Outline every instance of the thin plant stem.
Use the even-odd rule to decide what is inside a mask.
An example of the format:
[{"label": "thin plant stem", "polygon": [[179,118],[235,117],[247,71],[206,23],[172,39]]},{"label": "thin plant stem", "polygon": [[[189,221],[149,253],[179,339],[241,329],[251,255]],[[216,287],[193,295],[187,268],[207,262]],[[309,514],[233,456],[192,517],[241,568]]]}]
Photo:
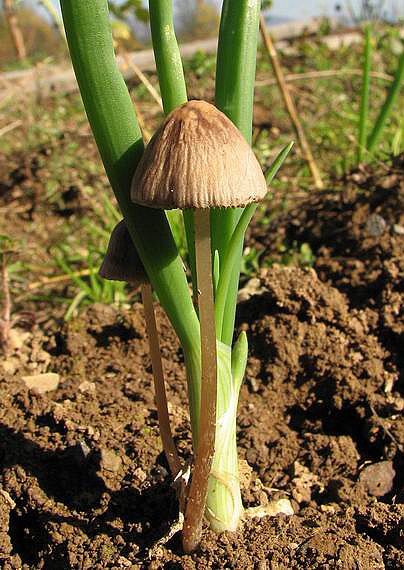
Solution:
[{"label": "thin plant stem", "polygon": [[143,140],[147,143],[149,142],[152,136],[150,132],[146,126],[146,122],[144,118],[143,114],[139,107],[139,106],[133,98],[132,100],[133,104],[141,131],[142,132]]},{"label": "thin plant stem", "polygon": [[152,84],[147,77],[135,63],[125,49],[121,47],[120,53],[124,60],[127,68],[131,69],[136,76],[146,88],[152,97],[159,107],[159,108],[163,110],[163,105],[162,100],[160,96],[155,88]]},{"label": "thin plant stem", "polygon": [[5,252],[1,256],[1,264],[0,271],[2,299],[2,316],[0,320],[0,348],[5,356],[8,354],[10,346],[11,315],[11,299],[7,266],[7,256]]},{"label": "thin plant stem", "polygon": [[141,284],[141,292],[146,324],[147,334],[148,334],[151,360],[155,390],[156,402],[158,419],[163,447],[169,467],[173,477],[175,478],[181,469],[181,464],[173,438],[171,430],[167,401],[159,340],[153,303],[152,289],[150,283]]},{"label": "thin plant stem", "polygon": [[[49,277],[44,278],[38,281],[28,284],[27,289],[31,291],[38,288],[53,284],[71,280],[71,274],[67,275],[60,275]],[[89,268],[78,271],[72,273],[75,277],[88,276],[92,273],[97,273],[97,269],[94,268],[90,270]]]},{"label": "thin plant stem", "polygon": [[379,141],[386,123],[390,117],[395,103],[397,99],[404,77],[404,43],[403,46],[403,50],[400,56],[397,69],[394,75],[394,80],[390,87],[383,105],[377,118],[373,128],[368,138],[367,145],[367,150],[371,153],[373,152],[376,146]]},{"label": "thin plant stem", "polygon": [[313,178],[316,189],[323,189],[324,187],[320,172],[316,163],[295,106],[286,83],[281,65],[279,61],[277,53],[271,37],[267,29],[264,16],[261,13],[260,20],[260,28],[263,42],[269,57],[285,107],[288,113],[304,157],[307,163]]},{"label": "thin plant stem", "polygon": [[20,119],[13,121],[0,129],[0,137],[8,133],[14,129],[22,125],[23,125],[23,123]]},{"label": "thin plant stem", "polygon": [[208,210],[195,210],[195,231],[196,261],[198,280],[198,301],[201,335],[201,409],[199,435],[199,442],[196,451],[196,457],[188,499],[186,507],[183,531],[183,545],[185,552],[192,552],[199,544],[208,488],[208,484],[215,448],[217,381],[217,357],[212,270],[210,227],[210,215]]},{"label": "thin plant stem", "polygon": [[[301,73],[297,73],[285,75],[284,78],[286,82],[304,81],[308,79],[319,80],[332,77],[351,76],[363,76],[363,69],[340,69],[338,70],[332,69],[326,70],[312,71]],[[388,82],[393,82],[394,77],[383,72],[371,71],[369,74],[371,78],[382,80]],[[267,79],[263,80],[258,80],[254,83],[256,87],[261,87],[275,85],[277,84],[276,79]]]},{"label": "thin plant stem", "polygon": [[13,4],[13,0],[3,0],[4,16],[8,26],[11,37],[13,42],[17,57],[20,61],[24,60],[27,56],[27,52],[24,39],[15,10]]},{"label": "thin plant stem", "polygon": [[363,160],[364,153],[366,149],[367,127],[369,108],[370,77],[371,67],[371,53],[372,49],[371,42],[371,28],[368,24],[365,29],[364,59],[363,64],[363,74],[361,96],[358,139],[357,162],[361,163]]}]

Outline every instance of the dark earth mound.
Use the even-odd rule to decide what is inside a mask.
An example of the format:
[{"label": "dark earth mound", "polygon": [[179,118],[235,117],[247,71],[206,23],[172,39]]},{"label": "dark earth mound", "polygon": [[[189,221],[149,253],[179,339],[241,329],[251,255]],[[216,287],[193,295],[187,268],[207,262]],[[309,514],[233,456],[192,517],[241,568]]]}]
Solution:
[{"label": "dark earth mound", "polygon": [[[403,339],[404,297],[404,188],[403,163],[397,160],[391,169],[361,170],[348,177],[342,190],[311,195],[265,232],[255,226],[250,242],[273,252],[272,243],[284,239],[309,244],[316,256],[314,270],[275,266],[263,272],[242,291],[237,326],[247,331],[250,344],[250,358],[239,407],[238,440],[240,455],[254,469],[250,484],[244,491],[245,506],[254,506],[278,496],[290,499],[296,515],[248,520],[238,533],[219,536],[205,530],[200,550],[192,556],[182,556],[178,534],[167,545],[153,546],[177,517],[177,506],[160,443],[152,389],[152,380],[141,305],[134,304],[130,313],[119,314],[109,307],[95,305],[61,328],[37,326],[25,339],[16,373],[0,373],[0,557],[2,568],[47,569],[165,568],[304,569],[404,569],[404,422]],[[191,453],[183,360],[176,338],[160,310],[163,358],[169,389],[170,414],[180,452],[185,459]],[[21,376],[47,370],[61,375],[58,389],[41,395],[27,389]]]}]

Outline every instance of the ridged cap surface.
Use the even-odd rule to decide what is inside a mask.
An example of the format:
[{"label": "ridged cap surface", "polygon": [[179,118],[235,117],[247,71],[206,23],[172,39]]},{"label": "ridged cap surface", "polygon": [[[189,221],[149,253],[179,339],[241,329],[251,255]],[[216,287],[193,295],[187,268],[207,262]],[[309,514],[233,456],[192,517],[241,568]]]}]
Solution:
[{"label": "ridged cap surface", "polygon": [[131,238],[124,220],[121,220],[115,227],[111,234],[106,254],[99,271],[99,275],[104,278],[110,280],[125,281],[131,284],[135,287],[149,282],[142,263]]},{"label": "ridged cap surface", "polygon": [[188,208],[239,207],[262,200],[267,192],[267,185],[260,166],[250,147],[240,132],[226,116],[214,106],[204,101],[190,101],[171,113],[153,136],[137,168],[132,182],[131,197],[133,202],[157,208],[170,209],[177,208],[184,209]]}]

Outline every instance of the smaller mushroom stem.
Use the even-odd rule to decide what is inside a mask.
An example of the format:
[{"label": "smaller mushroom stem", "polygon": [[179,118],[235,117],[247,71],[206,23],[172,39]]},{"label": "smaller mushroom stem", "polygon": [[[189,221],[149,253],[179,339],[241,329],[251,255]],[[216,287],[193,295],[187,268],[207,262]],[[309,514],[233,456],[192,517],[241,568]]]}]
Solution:
[{"label": "smaller mushroom stem", "polygon": [[155,315],[153,303],[152,289],[150,284],[146,283],[141,285],[141,292],[144,309],[147,332],[148,336],[154,381],[158,419],[163,447],[171,473],[175,478],[181,469],[181,464],[172,435],[168,411],[167,401],[161,355]]},{"label": "smaller mushroom stem", "polygon": [[183,546],[186,553],[192,552],[199,544],[208,488],[208,482],[213,460],[215,445],[216,415],[217,381],[217,355],[212,270],[210,224],[210,209],[195,210],[195,237],[196,267],[198,286],[198,299],[201,339],[201,393],[199,439],[189,495],[186,507],[183,534]]}]

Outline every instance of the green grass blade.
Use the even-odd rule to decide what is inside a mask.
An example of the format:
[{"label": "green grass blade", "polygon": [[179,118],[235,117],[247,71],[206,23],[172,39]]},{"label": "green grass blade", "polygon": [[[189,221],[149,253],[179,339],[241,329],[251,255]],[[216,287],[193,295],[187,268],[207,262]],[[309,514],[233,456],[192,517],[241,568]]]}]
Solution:
[{"label": "green grass blade", "polygon": [[[224,0],[223,4],[219,35],[216,76],[215,101],[217,107],[228,116],[239,129],[248,142],[251,142],[254,84],[256,63],[257,37],[259,21],[260,1],[238,0]],[[212,234],[212,251],[218,250],[220,258],[225,250],[237,221],[241,214],[241,209],[229,211],[217,210],[212,212],[211,220]]]},{"label": "green grass blade", "polygon": [[394,79],[387,94],[386,99],[381,109],[367,142],[367,150],[371,153],[373,152],[376,146],[379,141],[386,123],[390,117],[404,78],[404,48],[400,56],[398,66],[394,76]]},{"label": "green grass blade", "polygon": [[232,121],[239,129],[248,142],[251,143],[252,119],[258,28],[259,24],[260,0],[224,0],[220,26],[217,62],[215,100],[216,104]]},{"label": "green grass blade", "polygon": [[174,30],[172,0],[150,0],[149,4],[150,22],[153,46],[163,105],[165,114],[169,113],[177,107],[187,101],[187,94],[182,62],[179,49]]},{"label": "green grass blade", "polygon": [[239,336],[233,347],[232,352],[231,364],[232,368],[232,377],[235,388],[238,394],[240,389],[245,373],[247,363],[248,353],[248,343],[246,331],[242,331]]},{"label": "green grass blade", "polygon": [[66,321],[70,320],[73,315],[75,311],[86,297],[87,296],[85,291],[79,291],[74,298],[69,306],[69,307],[65,314],[64,318]]},{"label": "green grass blade", "polygon": [[[186,85],[180,53],[174,30],[172,0],[149,0],[150,22],[153,46],[164,111],[166,115],[187,101],[187,94]],[[194,294],[197,290],[195,252],[195,246],[194,242],[195,232],[193,212],[189,211],[183,211],[184,222]]]},{"label": "green grass blade", "polygon": [[177,333],[184,348],[199,346],[199,325],[189,292],[186,277],[164,211],[134,205],[130,199],[130,185],[133,173],[143,152],[143,141],[129,93],[116,64],[106,0],[91,0],[81,1],[61,0],[62,11],[71,58],[86,111],[108,176],[131,235],[153,286]]},{"label": "green grass blade", "polygon": [[[257,40],[261,0],[224,0],[220,26],[217,62],[215,100],[217,107],[225,113],[239,129],[248,142],[251,143],[253,100],[256,62]],[[212,251],[218,250],[219,254],[220,266],[223,267],[223,258],[235,227],[242,212],[241,208],[230,210],[213,210],[211,216]],[[242,249],[238,253],[238,260],[234,263],[229,287],[226,311],[227,318],[222,340],[225,344],[231,344],[233,333]]]},{"label": "green grass blade", "polygon": [[372,50],[371,39],[371,28],[368,24],[365,29],[365,38],[364,53],[363,70],[361,96],[358,139],[357,162],[360,163],[363,161],[363,157],[366,150],[367,126],[368,119],[369,105],[370,76],[371,66],[371,54]]},{"label": "green grass blade", "polygon": [[294,141],[289,142],[278,154],[273,162],[265,174],[265,178],[268,186],[271,184],[278,172],[294,145]]}]

